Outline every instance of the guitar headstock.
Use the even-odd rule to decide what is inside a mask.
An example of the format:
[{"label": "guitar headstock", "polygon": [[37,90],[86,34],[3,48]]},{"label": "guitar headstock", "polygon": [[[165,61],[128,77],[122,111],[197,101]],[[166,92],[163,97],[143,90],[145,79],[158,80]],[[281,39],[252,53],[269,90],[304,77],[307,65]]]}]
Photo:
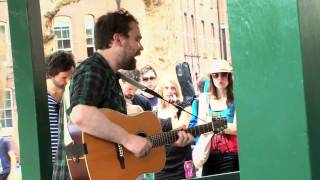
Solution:
[{"label": "guitar headstock", "polygon": [[213,128],[213,132],[216,134],[217,133],[223,134],[224,133],[224,129],[228,128],[227,127],[227,119],[224,117],[219,117],[213,116],[212,119]]}]

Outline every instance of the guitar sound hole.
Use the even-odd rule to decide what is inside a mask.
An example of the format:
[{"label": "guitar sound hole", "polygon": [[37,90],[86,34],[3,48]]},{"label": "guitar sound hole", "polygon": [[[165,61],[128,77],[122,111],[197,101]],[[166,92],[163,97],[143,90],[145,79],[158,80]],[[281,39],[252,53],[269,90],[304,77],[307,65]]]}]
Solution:
[{"label": "guitar sound hole", "polygon": [[147,136],[144,132],[140,132],[136,134],[139,136],[144,137],[146,138]]}]

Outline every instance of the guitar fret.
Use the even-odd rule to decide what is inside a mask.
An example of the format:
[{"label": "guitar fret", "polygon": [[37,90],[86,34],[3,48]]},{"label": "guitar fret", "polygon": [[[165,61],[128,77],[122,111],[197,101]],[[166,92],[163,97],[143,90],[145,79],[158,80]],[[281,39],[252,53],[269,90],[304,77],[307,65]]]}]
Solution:
[{"label": "guitar fret", "polygon": [[161,140],[160,143],[162,144],[166,144],[166,142],[167,136],[166,138],[167,134],[165,133],[163,133],[162,136],[163,137],[159,140]]},{"label": "guitar fret", "polygon": [[164,135],[160,138],[160,143],[163,144],[166,142],[166,137],[167,139],[166,134],[162,134]]},{"label": "guitar fret", "polygon": [[177,131],[171,131],[170,135],[171,133],[171,138],[170,141],[171,139],[170,143],[173,143],[174,142],[177,135]]},{"label": "guitar fret", "polygon": [[155,146],[158,146],[158,135],[155,135],[154,138],[154,142]]},{"label": "guitar fret", "polygon": [[168,131],[170,132],[167,132],[168,136],[168,140],[167,144],[169,144],[172,140],[172,135],[173,137],[172,132]]},{"label": "guitar fret", "polygon": [[165,144],[169,144],[170,140],[170,133],[166,132],[165,134],[166,140],[164,143]]}]

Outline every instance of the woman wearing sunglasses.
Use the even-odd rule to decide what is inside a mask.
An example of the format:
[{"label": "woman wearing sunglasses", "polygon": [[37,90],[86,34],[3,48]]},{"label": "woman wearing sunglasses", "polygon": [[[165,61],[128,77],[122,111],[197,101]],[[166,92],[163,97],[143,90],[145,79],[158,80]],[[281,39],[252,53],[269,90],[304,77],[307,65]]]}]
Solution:
[{"label": "woman wearing sunglasses", "polygon": [[239,170],[237,135],[237,127],[236,122],[233,89],[232,66],[226,60],[215,60],[209,72],[210,74],[210,85],[209,92],[204,94],[199,97],[199,115],[198,124],[203,124],[207,122],[211,122],[212,117],[222,117],[227,119],[227,128],[223,130],[223,133],[216,134],[210,133],[201,135],[193,151],[193,159],[194,163],[197,168],[202,168],[202,176],[230,172]]}]

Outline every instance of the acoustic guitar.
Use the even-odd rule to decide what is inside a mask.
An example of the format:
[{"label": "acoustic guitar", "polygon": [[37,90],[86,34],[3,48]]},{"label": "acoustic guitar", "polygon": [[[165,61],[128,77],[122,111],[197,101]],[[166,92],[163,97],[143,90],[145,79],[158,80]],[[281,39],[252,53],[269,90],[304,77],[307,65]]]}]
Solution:
[{"label": "acoustic guitar", "polygon": [[[174,130],[167,132],[162,132],[159,120],[157,118],[153,112],[146,112],[133,116],[128,116],[113,110],[107,109],[101,109],[106,116],[113,122],[117,124],[129,132],[148,138],[152,144],[152,148],[149,154],[143,158],[138,158],[121,146],[112,142],[109,142],[82,132],[76,125],[69,125],[69,132],[74,142],[66,146],[67,154],[67,162],[70,175],[73,180],[132,180],[143,173],[152,172],[159,172],[164,167],[166,159],[165,147],[162,145],[174,143],[178,138],[178,130]],[[211,123],[205,124],[184,130],[195,136],[208,132],[218,133],[226,128],[227,122],[225,118],[213,118]]]}]

